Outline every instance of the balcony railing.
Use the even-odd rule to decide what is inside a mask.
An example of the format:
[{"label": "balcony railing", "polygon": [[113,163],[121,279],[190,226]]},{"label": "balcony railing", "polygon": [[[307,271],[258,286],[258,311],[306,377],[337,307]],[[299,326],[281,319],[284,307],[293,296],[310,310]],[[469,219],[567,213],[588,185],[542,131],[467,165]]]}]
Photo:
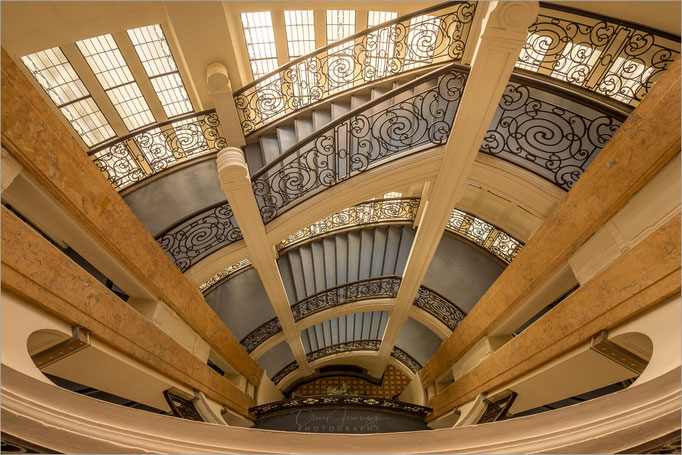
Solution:
[{"label": "balcony railing", "polygon": [[543,3],[538,18],[529,29],[528,40],[521,53],[516,67],[549,76],[606,96],[631,106],[637,106],[664,70],[680,55],[680,37],[659,31],[649,29],[643,26],[593,14],[568,7]]},{"label": "balcony railing", "polygon": [[252,133],[273,121],[299,109],[322,101],[330,96],[357,86],[379,80],[410,70],[445,61],[461,61],[476,7],[475,2],[448,2],[406,15],[360,32],[321,48],[288,63],[236,91],[234,97],[244,135]]},{"label": "balcony railing", "polygon": [[227,146],[226,139],[218,132],[219,118],[213,109],[199,113],[195,113],[151,126],[139,131],[111,141],[88,152],[92,159],[116,190],[121,190],[135,183],[186,160],[211,152],[216,152]]},{"label": "balcony railing", "polygon": [[[321,190],[331,187],[364,171],[378,163],[401,153],[427,146],[444,144],[447,140],[465,86],[468,70],[456,64],[450,64],[395,89],[332,122],[295,145],[252,176],[252,185],[264,222],[268,223],[285,211]],[[401,95],[405,96],[407,91],[408,97],[397,102],[395,97]]]},{"label": "balcony railing", "polygon": [[[379,351],[381,344],[381,340],[354,340],[328,346],[311,352],[306,355],[308,362],[312,362],[321,358],[348,352],[367,351]],[[390,355],[395,358],[407,366],[412,372],[416,373],[422,368],[421,364],[402,349],[394,347]],[[283,379],[298,368],[297,362],[293,361],[273,376],[272,381],[276,385]]]},{"label": "balcony railing", "polygon": [[[335,286],[305,298],[291,306],[295,321],[299,321],[316,313],[342,305],[370,299],[387,298],[396,298],[401,281],[401,276],[381,276],[355,281]],[[422,285],[413,304],[430,314],[452,330],[462,321],[467,313],[442,295]],[[279,320],[275,317],[267,321],[245,336],[240,342],[246,351],[250,353],[265,341],[282,330]]]}]

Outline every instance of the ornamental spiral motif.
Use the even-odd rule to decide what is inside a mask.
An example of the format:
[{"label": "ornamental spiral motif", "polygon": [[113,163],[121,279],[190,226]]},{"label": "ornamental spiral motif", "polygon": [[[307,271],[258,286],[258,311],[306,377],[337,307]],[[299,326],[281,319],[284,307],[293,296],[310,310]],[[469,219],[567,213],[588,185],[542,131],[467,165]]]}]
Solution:
[{"label": "ornamental spiral motif", "polygon": [[464,311],[446,298],[425,286],[421,286],[413,303],[416,306],[435,316],[451,330],[454,330],[467,314]]},{"label": "ornamental spiral motif", "polygon": [[643,98],[660,75],[679,54],[679,37],[639,30],[631,26],[604,18],[603,20],[577,15],[581,12],[568,12],[545,5],[537,20],[529,29],[528,39],[517,62],[518,67],[532,71],[544,70],[553,77],[613,98],[626,104],[636,106]]},{"label": "ornamental spiral motif", "polygon": [[378,29],[365,32],[360,38],[339,41],[335,46],[316,51],[302,59],[297,59],[236,92],[234,97],[243,133],[248,135],[278,118],[301,108],[320,101],[344,90],[437,62],[447,60],[459,61],[463,54],[476,7],[475,2],[452,2],[445,6],[441,5],[384,23]]},{"label": "ornamental spiral motif", "polygon": [[556,95],[544,90],[519,83],[511,82],[507,86],[491,125],[480,148],[482,152],[494,155],[519,165],[539,175],[566,190],[570,189],[621,125],[622,121],[606,111],[600,111],[589,106],[568,100],[562,100],[565,105],[559,106],[549,100],[556,100]]},{"label": "ornamental spiral motif", "polygon": [[[278,161],[253,176],[252,185],[263,218],[266,223],[314,192],[334,185],[368,169],[372,165],[394,155],[428,145],[442,144],[446,141],[457,109],[466,80],[466,71],[452,67],[439,72],[431,80],[434,86],[419,92],[378,112],[371,112],[375,103],[368,105],[365,112],[350,117],[319,132],[297,150],[290,150]],[[404,85],[403,91],[409,93],[417,83]]]},{"label": "ornamental spiral motif", "polygon": [[218,133],[219,120],[215,112],[210,111],[182,120],[171,121],[152,126],[140,132],[118,141],[112,145],[107,145],[88,152],[97,166],[117,191],[192,157],[221,150],[227,146],[227,140]]},{"label": "ornamental spiral motif", "polygon": [[415,413],[424,416],[433,409],[417,405],[378,397],[324,395],[326,396],[309,396],[290,399],[258,406],[248,409],[258,417],[271,413],[294,408],[324,405],[343,405],[368,406],[376,408],[397,410]]},{"label": "ornamental spiral motif", "polygon": [[221,203],[210,207],[199,214],[168,229],[163,233],[157,236],[156,240],[179,269],[184,272],[206,256],[219,249],[243,238],[241,232],[237,226],[233,213],[228,203]]}]

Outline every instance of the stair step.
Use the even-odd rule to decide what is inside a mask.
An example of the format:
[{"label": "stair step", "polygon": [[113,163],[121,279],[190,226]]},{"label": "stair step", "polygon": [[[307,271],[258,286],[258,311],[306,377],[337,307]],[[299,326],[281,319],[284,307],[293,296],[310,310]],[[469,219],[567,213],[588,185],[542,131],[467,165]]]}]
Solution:
[{"label": "stair step", "polygon": [[348,281],[347,269],[348,265],[347,261],[348,259],[348,244],[346,235],[335,235],[336,257],[336,283],[338,284],[347,283]]},{"label": "stair step", "polygon": [[336,279],[336,254],[334,238],[328,237],[323,239],[324,254],[325,270],[326,288],[331,288],[337,284]]},{"label": "stair step", "polygon": [[295,249],[286,254],[291,268],[293,280],[294,281],[296,297],[295,301],[299,301],[306,297],[306,290],[305,285],[302,265],[299,250]]},{"label": "stair step", "polygon": [[315,292],[321,292],[327,288],[326,283],[324,250],[322,241],[316,241],[311,244],[312,255],[314,270]]},{"label": "stair step", "polygon": [[372,253],[371,276],[381,276],[382,274],[386,248],[387,230],[386,228],[376,228],[374,231],[374,240]]},{"label": "stair step", "polygon": [[358,279],[360,280],[369,278],[370,274],[372,255],[373,243],[374,237],[371,230],[361,230],[361,240],[360,255]]},{"label": "stair step", "polygon": [[285,126],[277,128],[277,136],[280,150],[280,154],[283,153],[293,146],[297,142],[296,138],[296,134],[294,126]]},{"label": "stair step", "polygon": [[332,121],[342,116],[351,110],[350,103],[335,102],[331,104],[331,115]]},{"label": "stair step", "polygon": [[394,275],[396,267],[398,252],[399,252],[402,229],[401,227],[393,226],[388,228],[388,235],[386,243],[386,248],[383,267],[382,275]]},{"label": "stair step", "polygon": [[324,126],[330,122],[331,122],[331,111],[327,109],[317,110],[312,112],[313,127],[315,131],[320,130]]},{"label": "stair step", "polygon": [[[371,113],[376,113],[381,111],[387,108],[393,104],[391,99],[389,99],[371,108]],[[372,100],[376,99],[388,92],[388,90],[380,89],[372,89]]]},{"label": "stair step", "polygon": [[405,226],[402,233],[401,237],[400,246],[397,258],[395,270],[395,274],[402,276],[414,239],[415,234],[415,230],[409,227]]},{"label": "stair step", "polygon": [[365,104],[371,100],[371,96],[367,95],[354,95],[352,96],[351,97],[351,109],[354,110],[361,107]]},{"label": "stair step", "polygon": [[312,117],[307,118],[298,118],[294,120],[294,126],[296,134],[296,141],[298,142],[302,140],[313,133],[315,130]]},{"label": "stair step", "polygon": [[261,149],[259,143],[253,143],[245,146],[245,158],[247,162],[249,173],[252,175],[264,166],[264,164]]},{"label": "stair step", "polygon": [[264,160],[264,164],[268,164],[278,157],[280,155],[279,142],[276,134],[273,133],[260,136],[259,140],[262,153]]},{"label": "stair step", "polygon": [[359,269],[360,250],[361,236],[360,231],[350,231],[348,234],[348,281],[355,281],[359,279],[358,275]]},{"label": "stair step", "polygon": [[301,247],[299,249],[301,257],[301,262],[303,270],[303,276],[305,284],[306,297],[316,293],[315,280],[314,264],[313,263],[312,251],[309,244]]}]

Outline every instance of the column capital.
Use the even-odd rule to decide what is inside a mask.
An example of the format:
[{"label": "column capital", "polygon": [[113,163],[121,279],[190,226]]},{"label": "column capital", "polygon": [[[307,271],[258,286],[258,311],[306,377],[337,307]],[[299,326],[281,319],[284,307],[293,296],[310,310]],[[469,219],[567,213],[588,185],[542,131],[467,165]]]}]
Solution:
[{"label": "column capital", "polygon": [[231,83],[229,77],[227,69],[222,63],[212,63],[207,68],[206,75],[208,88],[210,94],[219,94],[232,93]]},{"label": "column capital", "polygon": [[492,1],[487,15],[484,19],[484,30],[497,29],[513,32],[520,32],[527,34],[529,25],[536,19],[539,12],[539,5],[537,1],[512,1],[508,2]]},{"label": "column capital", "polygon": [[251,183],[247,165],[242,150],[237,147],[227,147],[218,152],[216,161],[220,183],[224,191],[232,191],[245,188],[250,188]]}]

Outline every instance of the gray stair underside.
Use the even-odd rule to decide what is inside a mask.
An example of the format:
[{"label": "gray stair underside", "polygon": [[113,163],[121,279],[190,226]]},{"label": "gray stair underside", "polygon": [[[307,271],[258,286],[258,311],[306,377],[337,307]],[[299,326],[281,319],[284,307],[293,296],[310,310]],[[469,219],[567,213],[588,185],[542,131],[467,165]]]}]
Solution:
[{"label": "gray stair underside", "polygon": [[316,240],[293,249],[282,255],[278,260],[281,275],[291,304],[316,293],[341,284],[373,277],[393,275],[402,275],[414,237],[414,230],[406,226],[379,226],[377,227],[350,231]]}]

